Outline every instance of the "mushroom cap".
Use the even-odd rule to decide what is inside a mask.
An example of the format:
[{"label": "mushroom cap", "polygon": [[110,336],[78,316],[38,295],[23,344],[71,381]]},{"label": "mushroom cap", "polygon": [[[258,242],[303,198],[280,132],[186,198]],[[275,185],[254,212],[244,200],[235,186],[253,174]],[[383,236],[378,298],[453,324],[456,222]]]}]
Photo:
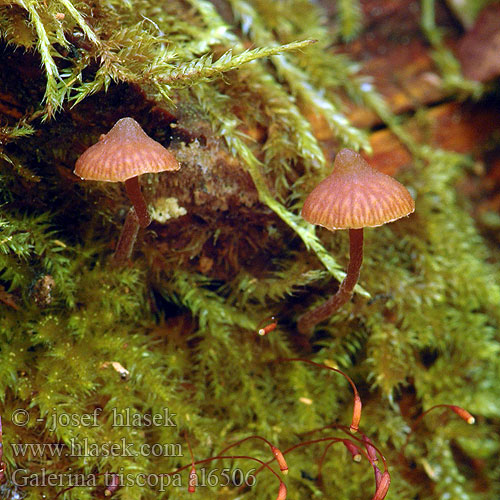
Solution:
[{"label": "mushroom cap", "polygon": [[358,154],[348,149],[343,149],[336,155],[332,174],[321,182],[309,195],[305,201],[302,210],[302,217],[310,223],[322,226],[330,230],[343,229],[359,229],[365,227],[376,227],[411,214],[415,208],[415,203],[407,189],[400,183],[393,178],[374,169]]},{"label": "mushroom cap", "polygon": [[78,159],[76,163],[74,173],[83,179],[111,182],[118,182],[147,173],[156,173],[168,170],[178,170],[180,166],[174,156],[164,147],[159,143],[150,138],[133,118],[127,117],[119,120],[107,134],[101,136],[99,141],[84,152]]}]

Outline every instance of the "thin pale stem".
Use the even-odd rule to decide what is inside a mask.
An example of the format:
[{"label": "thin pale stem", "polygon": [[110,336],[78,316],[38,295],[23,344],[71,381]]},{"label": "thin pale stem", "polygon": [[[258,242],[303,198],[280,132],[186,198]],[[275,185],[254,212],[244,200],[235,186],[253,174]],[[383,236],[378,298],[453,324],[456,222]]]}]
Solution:
[{"label": "thin pale stem", "polygon": [[125,180],[125,187],[128,195],[135,209],[140,227],[147,227],[151,222],[151,218],[148,212],[147,206],[143,197],[139,183],[138,176]]},{"label": "thin pale stem", "polygon": [[298,322],[298,329],[301,334],[309,335],[316,324],[321,322],[328,318],[351,298],[354,288],[358,280],[363,257],[363,229],[349,229],[350,245],[350,259],[345,279],[342,282],[336,294],[332,296],[325,302],[316,308],[307,312],[301,316]]},{"label": "thin pale stem", "polygon": [[113,259],[116,264],[121,264],[125,262],[130,258],[140,226],[134,207],[131,207],[126,217],[122,231],[114,254]]}]

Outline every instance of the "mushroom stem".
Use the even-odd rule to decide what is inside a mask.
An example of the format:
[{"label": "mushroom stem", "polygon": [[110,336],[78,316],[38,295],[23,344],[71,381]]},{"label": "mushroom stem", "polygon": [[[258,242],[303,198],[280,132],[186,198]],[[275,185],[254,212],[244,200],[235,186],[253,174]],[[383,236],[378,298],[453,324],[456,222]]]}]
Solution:
[{"label": "mushroom stem", "polygon": [[130,258],[140,226],[138,218],[134,207],[131,207],[126,217],[125,221],[113,258],[115,264],[122,264]]},{"label": "mushroom stem", "polygon": [[336,294],[332,296],[325,302],[316,308],[307,312],[301,316],[298,322],[298,329],[301,334],[308,335],[315,326],[329,317],[338,309],[348,301],[352,295],[355,286],[358,280],[363,257],[363,228],[359,229],[349,229],[350,245],[350,260],[348,265],[347,274],[340,286]]},{"label": "mushroom stem", "polygon": [[147,227],[151,223],[151,219],[143,196],[141,190],[137,176],[125,180],[125,185],[127,193],[131,201],[135,208],[135,210],[138,220],[139,225],[142,227]]}]

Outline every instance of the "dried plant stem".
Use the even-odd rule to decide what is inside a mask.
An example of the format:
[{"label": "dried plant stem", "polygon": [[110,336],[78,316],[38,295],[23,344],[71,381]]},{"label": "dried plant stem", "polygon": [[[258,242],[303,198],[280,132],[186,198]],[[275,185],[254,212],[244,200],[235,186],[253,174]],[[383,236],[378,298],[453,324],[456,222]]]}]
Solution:
[{"label": "dried plant stem", "polygon": [[349,229],[350,245],[350,259],[346,277],[342,282],[336,294],[332,296],[325,302],[316,308],[303,314],[298,321],[298,328],[299,332],[308,336],[315,325],[331,316],[334,312],[347,302],[351,297],[355,286],[358,280],[363,257],[363,228],[359,229]]}]

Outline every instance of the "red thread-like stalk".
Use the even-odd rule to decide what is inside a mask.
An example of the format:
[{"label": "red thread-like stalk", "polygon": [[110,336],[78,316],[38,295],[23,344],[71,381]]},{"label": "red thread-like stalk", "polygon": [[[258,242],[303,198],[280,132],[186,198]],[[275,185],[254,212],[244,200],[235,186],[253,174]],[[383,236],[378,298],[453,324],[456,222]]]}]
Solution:
[{"label": "red thread-like stalk", "polygon": [[262,441],[266,443],[270,447],[272,452],[276,459],[280,467],[281,472],[284,474],[288,474],[288,466],[282,453],[282,452],[269,441],[263,437],[258,435],[253,435],[242,439],[228,446],[219,452],[222,456],[228,450],[248,440],[253,439],[257,439]]},{"label": "red thread-like stalk", "polygon": [[359,428],[360,418],[361,420],[362,404],[361,399],[359,395],[358,391],[354,383],[350,377],[342,371],[338,369],[322,364],[302,358],[279,358],[274,362],[290,361],[307,363],[320,368],[324,368],[335,372],[340,374],[348,381],[352,388],[354,395],[354,401],[353,414],[350,429],[352,433],[356,433]]},{"label": "red thread-like stalk", "polygon": [[404,444],[400,451],[401,455],[404,455],[405,450],[410,438],[417,427],[421,422],[428,414],[436,409],[440,408],[444,408],[452,411],[469,424],[475,424],[475,418],[466,410],[456,405],[444,404],[439,404],[432,407],[420,414],[411,427],[411,430],[407,436]]}]

